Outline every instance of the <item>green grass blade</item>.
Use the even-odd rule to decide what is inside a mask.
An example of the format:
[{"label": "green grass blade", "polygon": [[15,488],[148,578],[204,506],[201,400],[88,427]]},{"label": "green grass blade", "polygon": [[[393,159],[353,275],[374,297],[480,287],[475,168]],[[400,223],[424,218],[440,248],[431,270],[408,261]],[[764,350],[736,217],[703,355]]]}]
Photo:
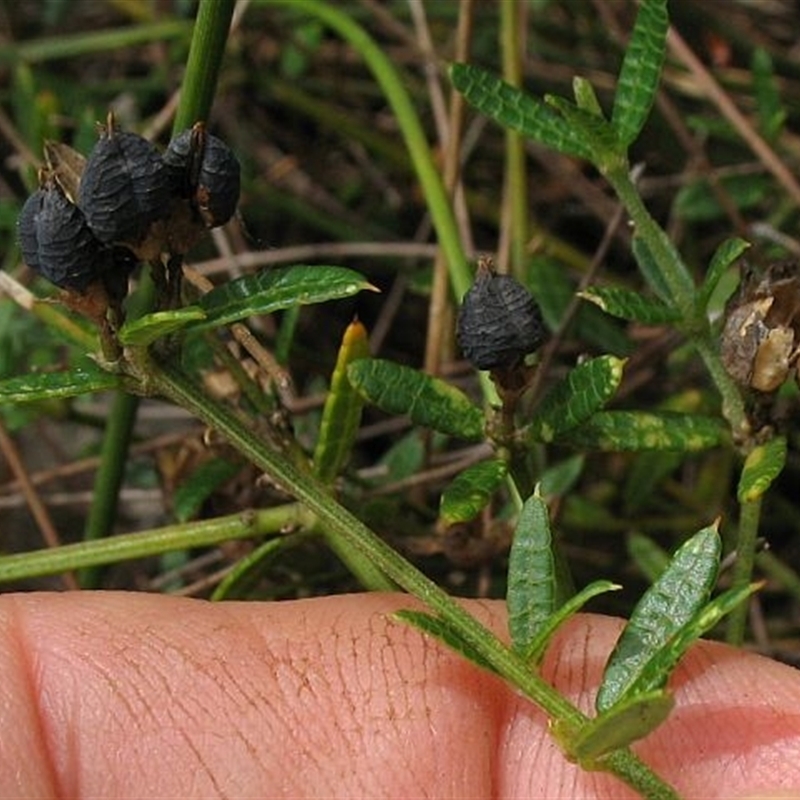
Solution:
[{"label": "green grass blade", "polygon": [[478,407],[462,392],[444,381],[390,361],[379,359],[364,359],[349,365],[348,378],[365,399],[390,414],[407,414],[414,423],[447,434],[467,440],[479,440],[483,438],[485,418],[482,410]]},{"label": "green grass blade", "polygon": [[666,49],[666,36],[669,23],[666,0],[644,0],[640,7],[633,32],[627,47],[618,81],[612,114],[612,122],[620,142],[626,148],[635,140],[644,125],[654,102]]}]

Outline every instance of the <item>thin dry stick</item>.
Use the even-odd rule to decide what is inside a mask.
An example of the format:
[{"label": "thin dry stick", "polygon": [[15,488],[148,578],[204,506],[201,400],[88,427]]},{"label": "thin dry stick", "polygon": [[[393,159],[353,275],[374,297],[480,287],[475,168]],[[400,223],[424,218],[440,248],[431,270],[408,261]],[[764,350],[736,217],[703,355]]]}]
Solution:
[{"label": "thin dry stick", "polygon": [[595,254],[589,267],[583,276],[576,292],[573,296],[552,339],[542,350],[542,357],[528,391],[530,397],[538,397],[541,384],[566,329],[577,311],[579,305],[582,301],[578,294],[590,284],[603,261],[613,241],[617,231],[625,218],[625,208],[620,205],[606,229],[602,240]]},{"label": "thin dry stick", "polygon": [[[452,355],[452,318],[453,310],[451,301],[448,270],[443,251],[439,250],[436,256],[428,319],[428,330],[424,363],[425,371],[431,374],[439,374],[442,362],[448,354]],[[463,206],[464,202],[463,192],[459,192],[461,138],[464,115],[464,99],[458,92],[452,92],[450,99],[448,120],[440,131],[440,140],[444,155],[443,181],[448,195]],[[456,60],[467,60],[472,31],[473,0],[465,0],[460,5],[456,41]],[[472,245],[468,240],[468,222],[466,209],[462,207],[458,216],[462,239],[465,244]]]},{"label": "thin dry stick", "polygon": [[754,153],[798,205],[800,205],[800,186],[791,172],[767,143],[757,132],[707,69],[697,57],[674,28],[670,27],[667,38],[667,42],[673,54],[692,74],[701,90],[717,107],[722,114],[733,126],[750,147]]},{"label": "thin dry stick", "polygon": [[[58,534],[46,508],[29,478],[23,462],[15,445],[2,422],[0,420],[0,449],[3,453],[12,471],[16,477],[31,513],[42,534],[44,540],[48,547],[57,547],[61,544]],[[66,589],[76,591],[80,589],[79,583],[72,572],[61,575]]]}]

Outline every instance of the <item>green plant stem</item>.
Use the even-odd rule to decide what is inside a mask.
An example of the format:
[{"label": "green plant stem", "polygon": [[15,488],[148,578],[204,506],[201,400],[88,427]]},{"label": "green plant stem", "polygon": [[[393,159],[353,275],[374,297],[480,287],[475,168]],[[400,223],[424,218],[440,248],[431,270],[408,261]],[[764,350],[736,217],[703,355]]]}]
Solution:
[{"label": "green plant stem", "polygon": [[[733,569],[733,577],[732,588],[738,588],[748,585],[752,579],[756,553],[756,547],[761,507],[761,497],[755,500],[741,502],[740,515],[738,533],[736,539],[736,559]],[[741,646],[745,635],[749,603],[741,603],[729,614],[726,631],[726,641],[735,646]]]},{"label": "green plant stem", "polygon": [[315,519],[301,504],[293,503],[262,510],[248,511],[211,520],[162,527],[151,531],[123,534],[95,541],[77,543],[57,547],[0,557],[0,584],[40,576],[58,574],[71,569],[86,569],[133,559],[137,559],[177,550],[216,545],[226,541],[249,538],[277,533],[289,527],[312,525]]},{"label": "green plant stem", "polygon": [[[399,586],[416,597],[447,622],[503,677],[522,691],[553,719],[568,728],[579,728],[587,721],[584,715],[530,669],[527,663],[507,647],[489,630],[466,611],[440,587],[415,568],[335,500],[313,476],[302,472],[279,452],[270,449],[232,414],[212,401],[184,374],[172,366],[144,362],[149,389],[160,393],[191,412],[226,438],[231,444],[314,514],[322,526],[336,535],[340,542],[356,550]],[[603,766],[649,798],[676,798],[675,793],[627,749],[614,754]]]},{"label": "green plant stem", "polygon": [[689,335],[721,396],[723,413],[735,435],[747,432],[748,422],[741,393],[722,365],[716,346],[712,343],[705,320],[700,321],[696,319],[695,303],[696,291],[692,278],[666,234],[650,215],[630,178],[626,169],[615,169],[607,173],[607,177],[634,223],[636,235],[640,237],[649,250],[660,273],[661,280],[669,291],[671,300],[695,330],[690,330]]},{"label": "green plant stem", "polygon": [[688,318],[693,308],[695,288],[692,278],[680,257],[664,231],[654,220],[645,206],[634,183],[630,179],[627,160],[622,165],[606,172],[606,176],[626,209],[635,227],[635,234],[640,237],[650,251],[659,270],[661,279],[669,291],[672,303]]},{"label": "green plant stem", "polygon": [[459,301],[472,284],[472,275],[463,252],[452,208],[439,173],[434,163],[425,134],[411,99],[390,59],[361,26],[345,11],[334,5],[315,0],[268,0],[272,5],[288,7],[293,12],[300,12],[316,18],[334,30],[360,54],[378,82],[395,115],[422,189],[441,246],[445,253],[453,291]]}]

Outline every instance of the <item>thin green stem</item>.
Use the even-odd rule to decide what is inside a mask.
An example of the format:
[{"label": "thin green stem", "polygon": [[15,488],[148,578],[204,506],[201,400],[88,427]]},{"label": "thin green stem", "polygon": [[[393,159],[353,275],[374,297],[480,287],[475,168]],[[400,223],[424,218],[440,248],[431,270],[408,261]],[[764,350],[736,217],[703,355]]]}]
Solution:
[{"label": "thin green stem", "polygon": [[146,557],[177,550],[216,545],[226,541],[250,538],[278,532],[292,526],[306,526],[314,523],[313,517],[298,502],[285,505],[257,511],[250,511],[206,521],[167,526],[150,531],[118,535],[95,541],[75,543],[59,547],[3,556],[0,560],[0,583],[47,575],[59,574],[72,569],[85,569]]},{"label": "thin green stem", "polygon": [[[171,366],[142,364],[147,369],[149,386],[191,412],[226,438],[235,448],[268,474],[274,482],[291,494],[316,516],[320,524],[336,535],[339,540],[360,553],[400,587],[419,599],[446,622],[503,677],[527,695],[555,721],[569,729],[578,728],[587,721],[584,715],[530,669],[529,665],[458,604],[454,599],[396,552],[346,509],[340,505],[312,475],[302,472],[279,452],[271,449],[262,442],[233,415],[210,399],[183,373]],[[627,749],[616,754],[607,764],[613,773],[649,798],[675,798],[675,793]]]},{"label": "thin green stem", "polygon": [[[761,505],[761,497],[756,500],[741,502],[740,515],[738,532],[736,540],[736,559],[733,570],[733,577],[732,588],[738,588],[748,585],[752,579],[755,562],[757,537],[759,525]],[[735,646],[741,646],[744,640],[746,628],[749,603],[741,603],[729,614],[726,632],[726,642]]]},{"label": "thin green stem", "polygon": [[660,273],[658,277],[669,292],[669,299],[673,304],[684,312],[684,316],[689,317],[693,307],[695,288],[691,275],[663,229],[656,223],[643,203],[635,185],[630,178],[626,162],[621,167],[611,170],[605,174],[633,221],[635,235],[640,238],[652,255],[654,263]]},{"label": "thin green stem", "polygon": [[435,164],[418,115],[398,73],[388,56],[356,21],[339,7],[316,0],[269,0],[272,5],[288,7],[292,12],[299,12],[315,17],[333,29],[359,53],[374,75],[395,115],[422,189],[441,246],[447,259],[451,283],[455,295],[459,300],[468,290],[472,282],[472,275],[465,258],[452,208],[439,173]]}]

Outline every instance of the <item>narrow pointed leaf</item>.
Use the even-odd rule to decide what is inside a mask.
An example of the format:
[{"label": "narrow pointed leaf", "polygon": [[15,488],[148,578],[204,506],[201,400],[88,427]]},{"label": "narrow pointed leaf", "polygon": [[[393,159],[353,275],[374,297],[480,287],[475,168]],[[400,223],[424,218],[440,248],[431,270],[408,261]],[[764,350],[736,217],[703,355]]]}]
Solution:
[{"label": "narrow pointed leaf", "polygon": [[508,473],[508,463],[503,459],[490,459],[470,466],[457,476],[441,495],[439,516],[443,523],[450,525],[472,520],[486,507]]},{"label": "narrow pointed leaf", "polygon": [[0,403],[21,403],[34,402],[49,399],[65,398],[102,391],[118,389],[124,385],[121,377],[103,369],[89,359],[86,359],[69,371],[34,373],[0,381]]},{"label": "narrow pointed leaf", "polygon": [[203,329],[232,323],[253,315],[266,314],[296,306],[313,304],[348,297],[364,290],[376,290],[362,275],[350,269],[334,266],[310,266],[298,265],[282,268],[269,269],[225,283],[209,292],[198,301],[198,305],[206,314],[206,319],[190,325],[193,330]]},{"label": "narrow pointed leaf", "polygon": [[363,398],[350,383],[347,376],[347,367],[355,361],[369,356],[369,346],[366,329],[360,322],[354,321],[349,325],[344,334],[331,380],[331,385],[325,403],[313,460],[315,472],[322,481],[329,484],[335,480],[349,459],[359,426],[363,404]]},{"label": "narrow pointed leaf", "polygon": [[[658,579],[645,593],[636,606],[608,661],[596,701],[596,710],[603,712],[630,696],[631,689],[654,659],[659,659],[666,645],[707,602],[718,572],[721,544],[716,524],[701,530],[679,548],[667,568]],[[648,690],[659,688],[651,685]]]},{"label": "narrow pointed leaf", "polygon": [[508,625],[513,649],[522,654],[527,651],[547,619],[556,608],[556,576],[548,509],[537,488],[536,492],[526,500],[519,515],[510,551],[506,599],[508,614]]},{"label": "narrow pointed leaf", "polygon": [[648,245],[643,238],[634,232],[631,244],[632,251],[643,277],[652,291],[665,303],[670,304],[671,298],[671,292],[662,275],[661,270]]},{"label": "narrow pointed leaf", "polygon": [[727,269],[751,246],[748,242],[739,238],[733,238],[724,241],[716,250],[712,258],[704,280],[698,294],[698,308],[705,313],[713,293]]},{"label": "narrow pointed leaf", "polygon": [[564,381],[559,384],[545,397],[525,432],[525,436],[528,441],[551,442],[569,430],[584,423],[614,395],[622,376],[624,360],[608,355],[586,361],[573,369]]},{"label": "narrow pointed leaf", "polygon": [[674,697],[663,690],[659,690],[629,698],[589,722],[582,728],[570,747],[570,755],[583,765],[588,766],[603,756],[621,748],[625,747],[646,736],[665,721],[674,707]]},{"label": "narrow pointed leaf", "polygon": [[759,499],[766,491],[785,466],[787,453],[787,439],[782,436],[777,436],[754,448],[747,456],[740,479],[737,494],[739,502],[752,502]]},{"label": "narrow pointed leaf", "polygon": [[666,38],[669,21],[666,0],[644,0],[640,6],[633,32],[627,48],[618,80],[612,115],[612,123],[623,146],[628,147],[636,138],[647,120],[655,98],[666,49]]},{"label": "narrow pointed leaf", "polygon": [[490,663],[467,642],[465,642],[457,630],[450,625],[446,620],[426,612],[408,609],[403,609],[392,615],[396,618],[415,627],[425,633],[440,641],[465,658],[478,666],[492,672],[496,672]]},{"label": "narrow pointed leaf", "polygon": [[656,325],[675,322],[681,319],[681,314],[659,300],[647,297],[638,292],[619,287],[592,287],[580,292],[579,296],[593,303],[612,316],[649,325]]},{"label": "narrow pointed leaf", "polygon": [[600,580],[592,583],[573,596],[555,610],[550,616],[543,620],[536,634],[522,654],[526,661],[536,664],[541,660],[551,639],[560,626],[580,610],[590,600],[594,597],[607,592],[621,590],[621,586],[606,580]]},{"label": "narrow pointed leaf", "polygon": [[764,137],[769,143],[773,144],[783,128],[787,118],[787,111],[781,99],[781,93],[775,77],[772,59],[768,51],[761,47],[756,47],[751,58],[751,71],[760,131]]},{"label": "narrow pointed leaf", "polygon": [[726,442],[729,434],[722,422],[714,417],[665,411],[657,412],[600,411],[593,415],[586,423],[563,434],[558,441],[580,449],[591,449],[605,451],[637,451],[660,450],[687,452],[698,451],[718,446]]},{"label": "narrow pointed leaf", "polygon": [[581,108],[565,98],[547,95],[544,101],[550,106],[556,109],[572,129],[574,136],[584,141],[586,149],[592,153],[591,160],[597,165],[601,172],[621,163],[625,157],[614,127],[603,117],[598,115],[592,111]]},{"label": "narrow pointed leaf", "polygon": [[581,109],[589,112],[601,118],[605,117],[592,84],[584,78],[577,76],[573,80],[573,92],[576,105]]},{"label": "narrow pointed leaf", "polygon": [[645,694],[664,687],[670,675],[681,658],[689,648],[693,644],[703,635],[712,629],[726,616],[756,591],[762,587],[764,583],[755,583],[743,586],[731,588],[706,604],[667,641],[658,653],[644,667],[626,693],[630,697]]},{"label": "narrow pointed leaf", "polygon": [[469,440],[481,440],[484,434],[484,413],[464,393],[444,381],[388,360],[376,359],[362,359],[351,364],[348,369],[349,380],[363,397],[386,412],[393,414],[407,414],[414,423],[454,436]]},{"label": "narrow pointed leaf", "polygon": [[181,330],[191,323],[206,319],[206,312],[196,306],[189,306],[181,309],[148,314],[124,326],[119,334],[119,341],[124,345],[146,346],[158,339]]},{"label": "narrow pointed leaf", "polygon": [[501,124],[562,153],[591,160],[592,151],[582,136],[570,127],[567,121],[541,101],[527,94],[491,73],[469,64],[456,63],[451,66],[450,75],[454,88],[463,94],[467,101],[481,113]]}]

